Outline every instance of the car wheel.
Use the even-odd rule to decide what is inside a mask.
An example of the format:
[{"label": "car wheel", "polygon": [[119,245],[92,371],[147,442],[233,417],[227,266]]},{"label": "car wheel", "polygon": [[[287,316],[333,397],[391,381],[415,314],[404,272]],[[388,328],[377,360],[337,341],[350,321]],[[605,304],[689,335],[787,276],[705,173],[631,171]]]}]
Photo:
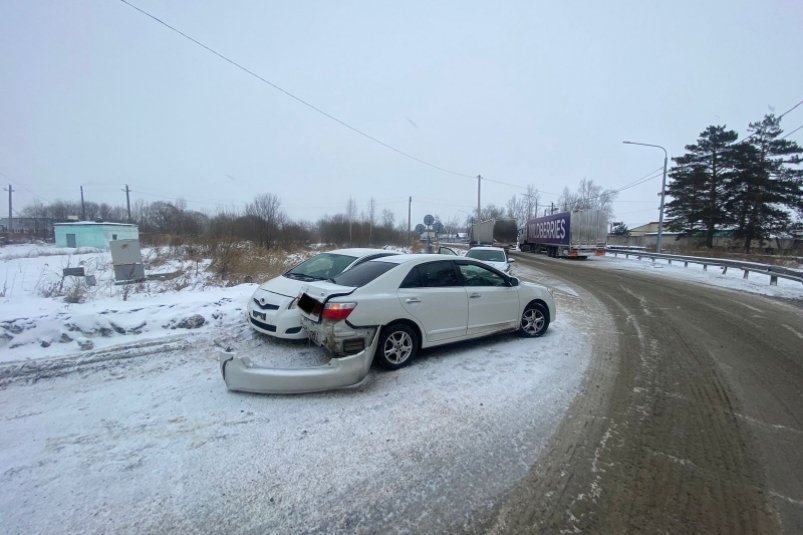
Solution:
[{"label": "car wheel", "polygon": [[520,322],[520,327],[518,332],[521,336],[528,337],[538,337],[544,334],[548,327],[550,322],[548,309],[542,303],[530,303],[525,309],[522,314]]},{"label": "car wheel", "polygon": [[405,366],[413,359],[416,354],[418,347],[418,336],[414,329],[409,326],[402,323],[394,323],[383,328],[381,334],[375,357],[381,367],[386,369],[395,370]]}]

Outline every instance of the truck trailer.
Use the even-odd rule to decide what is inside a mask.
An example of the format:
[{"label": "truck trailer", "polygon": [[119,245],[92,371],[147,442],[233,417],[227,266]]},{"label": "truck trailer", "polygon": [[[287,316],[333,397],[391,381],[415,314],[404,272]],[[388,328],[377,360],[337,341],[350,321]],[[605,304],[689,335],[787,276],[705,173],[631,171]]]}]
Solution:
[{"label": "truck trailer", "polygon": [[517,241],[518,229],[516,218],[494,218],[482,222],[471,224],[469,236],[469,242],[471,246],[480,245],[498,246],[508,248],[516,245]]},{"label": "truck trailer", "polygon": [[570,257],[585,258],[592,255],[602,256],[605,252],[608,228],[606,212],[595,209],[585,209],[553,214],[528,220],[526,225],[519,234],[519,249],[524,252],[542,252],[547,254],[551,257]]}]

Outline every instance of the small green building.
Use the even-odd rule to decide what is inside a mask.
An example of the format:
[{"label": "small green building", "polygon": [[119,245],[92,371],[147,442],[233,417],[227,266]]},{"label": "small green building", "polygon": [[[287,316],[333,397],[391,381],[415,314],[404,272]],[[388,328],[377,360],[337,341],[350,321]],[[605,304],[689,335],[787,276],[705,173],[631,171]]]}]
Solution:
[{"label": "small green building", "polygon": [[57,223],[53,224],[56,247],[88,247],[104,249],[109,249],[109,242],[114,240],[131,239],[139,239],[138,225],[119,223],[83,221],[85,222]]}]

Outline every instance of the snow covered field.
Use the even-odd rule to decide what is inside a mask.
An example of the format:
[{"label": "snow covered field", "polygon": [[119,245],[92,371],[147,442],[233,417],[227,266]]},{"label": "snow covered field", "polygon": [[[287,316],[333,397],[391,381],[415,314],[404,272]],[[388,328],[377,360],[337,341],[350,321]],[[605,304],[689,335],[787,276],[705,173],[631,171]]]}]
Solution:
[{"label": "snow covered field", "polygon": [[[102,286],[86,303],[66,304],[60,299],[36,297],[30,273],[42,270],[42,262],[61,267],[64,257],[22,257],[7,260],[7,271],[18,273],[13,292],[2,300],[2,321],[19,326],[30,320],[24,344],[1,350],[10,375],[0,376],[1,431],[0,436],[0,513],[6,533],[100,532],[360,532],[388,525],[388,531],[449,531],[470,524],[529,469],[580,386],[589,357],[581,314],[559,316],[545,337],[532,340],[505,335],[425,352],[411,367],[390,373],[373,370],[366,382],[351,390],[300,396],[260,396],[227,392],[215,356],[216,344],[234,343],[258,352],[267,362],[312,361],[321,358],[321,350],[302,343],[281,343],[257,336],[245,325],[242,308],[256,285],[211,289],[200,278],[185,288],[128,295],[124,302],[117,287]],[[96,341],[95,349],[80,351],[76,343],[55,340],[80,318],[84,337]],[[206,318],[202,326],[193,329],[169,328],[197,312]],[[85,252],[70,258],[88,264],[109,253]],[[96,330],[111,323],[127,329]],[[137,333],[127,327],[146,323]]]},{"label": "snow covered field", "polygon": [[[299,396],[261,396],[227,392],[214,354],[218,346],[233,344],[256,353],[267,363],[316,362],[325,357],[320,349],[301,343],[277,342],[254,334],[245,324],[244,307],[256,284],[217,288],[202,263],[171,262],[158,269],[184,274],[170,281],[150,281],[134,291],[112,284],[109,252],[72,250],[67,256],[50,247],[11,246],[0,249],[0,279],[6,279],[0,305],[0,466],[0,517],[4,533],[305,532],[345,532],[388,531],[449,532],[471,524],[528,471],[582,385],[595,326],[577,293],[563,283],[517,263],[516,275],[555,287],[559,314],[546,336],[532,341],[504,335],[424,352],[412,366],[392,373],[373,370],[364,384],[350,390]],[[737,274],[607,257],[592,259],[601,269],[636,270],[794,299],[803,298],[803,285],[781,280],[776,288],[755,274],[746,282]],[[82,265],[99,280],[77,304],[41,295],[60,282],[62,267]]]}]

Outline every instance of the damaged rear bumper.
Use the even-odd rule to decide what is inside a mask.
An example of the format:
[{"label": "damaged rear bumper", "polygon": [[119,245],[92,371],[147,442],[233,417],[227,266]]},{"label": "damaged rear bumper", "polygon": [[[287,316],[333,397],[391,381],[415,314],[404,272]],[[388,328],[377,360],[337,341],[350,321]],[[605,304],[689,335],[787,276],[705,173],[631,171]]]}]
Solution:
[{"label": "damaged rear bumper", "polygon": [[229,390],[255,393],[278,394],[288,394],[318,392],[353,386],[361,382],[369,372],[375,351],[378,337],[375,336],[371,344],[362,351],[353,355],[330,359],[326,365],[302,368],[271,368],[255,364],[249,357],[238,357],[235,352],[219,351],[220,367],[224,380]]}]

